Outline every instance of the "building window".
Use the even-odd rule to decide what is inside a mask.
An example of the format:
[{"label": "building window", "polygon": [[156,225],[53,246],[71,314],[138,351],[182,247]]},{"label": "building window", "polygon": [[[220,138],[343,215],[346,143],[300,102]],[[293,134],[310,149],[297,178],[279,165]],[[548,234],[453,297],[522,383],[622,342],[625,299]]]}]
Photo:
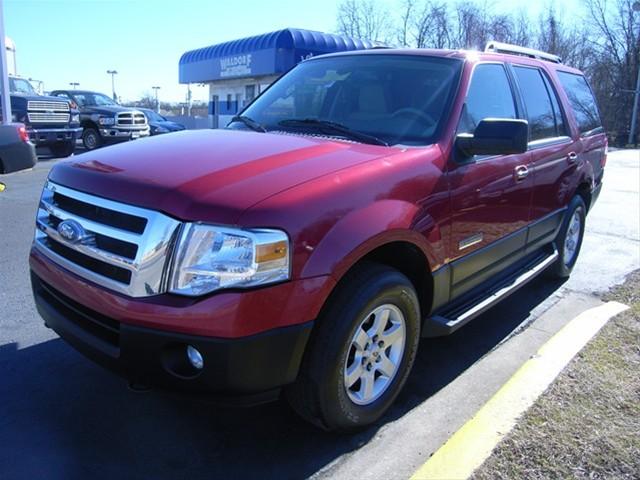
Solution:
[{"label": "building window", "polygon": [[232,98],[232,94],[227,94],[226,107],[227,112],[231,111]]},{"label": "building window", "polygon": [[245,88],[245,105],[249,104],[255,97],[255,85],[246,85]]}]

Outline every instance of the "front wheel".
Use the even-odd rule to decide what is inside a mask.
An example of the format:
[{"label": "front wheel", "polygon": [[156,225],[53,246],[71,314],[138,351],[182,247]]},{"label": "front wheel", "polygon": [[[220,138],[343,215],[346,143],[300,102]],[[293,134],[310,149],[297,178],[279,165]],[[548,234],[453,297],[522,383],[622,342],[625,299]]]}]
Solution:
[{"label": "front wheel", "polygon": [[62,142],[56,143],[50,146],[50,149],[53,156],[57,158],[62,158],[71,156],[75,150],[75,141],[70,141],[68,142]]},{"label": "front wheel", "polygon": [[327,430],[350,430],[364,427],[376,421],[387,411],[401,390],[413,365],[418,347],[420,324],[419,302],[413,286],[406,276],[391,268],[376,264],[365,264],[350,274],[340,284],[319,316],[296,383],[287,389],[286,394],[293,409],[305,419]]},{"label": "front wheel", "polygon": [[568,278],[573,270],[581,248],[584,234],[586,215],[586,206],[583,200],[580,196],[576,195],[569,204],[564,220],[557,237],[555,243],[558,253],[558,260],[548,269],[551,276],[558,278]]},{"label": "front wheel", "polygon": [[84,129],[82,137],[83,145],[86,150],[93,150],[101,146],[102,140],[100,136],[98,131],[94,128],[89,127]]}]

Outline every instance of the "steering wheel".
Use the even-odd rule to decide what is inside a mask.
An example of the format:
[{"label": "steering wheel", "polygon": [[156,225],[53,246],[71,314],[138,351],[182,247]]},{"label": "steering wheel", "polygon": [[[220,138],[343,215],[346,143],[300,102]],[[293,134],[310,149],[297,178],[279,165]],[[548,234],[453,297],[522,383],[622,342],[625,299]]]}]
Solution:
[{"label": "steering wheel", "polygon": [[406,107],[398,110],[393,113],[391,117],[395,117],[403,115],[411,115],[417,119],[421,120],[425,123],[427,123],[430,125],[434,125],[437,123],[433,117],[429,114],[423,111],[416,108],[410,107]]}]

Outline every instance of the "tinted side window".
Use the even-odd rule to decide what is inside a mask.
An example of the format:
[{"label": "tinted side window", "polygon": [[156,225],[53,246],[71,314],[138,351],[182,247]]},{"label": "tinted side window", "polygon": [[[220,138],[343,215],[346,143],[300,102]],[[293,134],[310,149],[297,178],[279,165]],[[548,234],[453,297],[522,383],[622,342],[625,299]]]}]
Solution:
[{"label": "tinted side window", "polygon": [[473,133],[479,122],[486,118],[516,118],[516,110],[512,92],[504,66],[497,64],[480,64],[475,67],[467,95],[465,104],[458,128],[458,133]]},{"label": "tinted side window", "polygon": [[546,74],[543,74],[543,77],[552,102],[555,117],[556,125],[556,130],[557,136],[568,136],[569,132],[561,109],[557,94],[550,81]]},{"label": "tinted side window", "polygon": [[583,76],[565,72],[557,71],[558,77],[566,93],[574,113],[578,126],[579,130],[582,134],[601,129],[602,125],[600,119],[596,103],[592,92],[587,82]]},{"label": "tinted side window", "polygon": [[554,111],[548,91],[541,73],[538,68],[518,67],[514,67],[515,72],[526,109],[529,125],[530,141],[556,137],[556,127]]}]

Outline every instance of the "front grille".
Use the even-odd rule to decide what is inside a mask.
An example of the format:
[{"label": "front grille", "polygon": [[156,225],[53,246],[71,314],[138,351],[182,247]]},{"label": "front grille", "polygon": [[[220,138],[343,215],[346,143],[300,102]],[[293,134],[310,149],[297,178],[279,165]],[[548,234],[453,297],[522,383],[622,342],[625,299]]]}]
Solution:
[{"label": "front grille", "polygon": [[56,112],[70,112],[70,107],[68,102],[44,101],[28,101],[27,106],[27,111],[42,111],[47,112],[51,111]]},{"label": "front grille", "polygon": [[56,113],[34,112],[28,112],[28,119],[30,123],[58,123],[65,124],[69,122],[70,114],[68,113]]},{"label": "front grille", "polygon": [[[116,291],[135,297],[155,295],[166,291],[166,272],[168,259],[181,223],[160,213],[101,198],[47,182],[38,208],[35,246],[52,260],[82,277]],[[59,232],[59,225],[65,221],[74,225],[75,236],[70,239]]]},{"label": "front grille", "polygon": [[141,112],[124,112],[122,113],[118,113],[116,119],[116,125],[125,126],[146,126],[147,122],[145,115]]},{"label": "front grille", "polygon": [[87,307],[66,296],[51,286],[44,282],[36,276],[34,276],[34,286],[38,295],[50,306],[67,319],[86,332],[117,349],[119,348],[120,328],[119,322]]},{"label": "front grille", "polygon": [[60,208],[71,213],[93,221],[139,234],[143,233],[147,223],[147,218],[136,216],[121,212],[109,209],[96,205],[80,201],[72,197],[64,195],[58,192],[53,192],[53,203]]}]

